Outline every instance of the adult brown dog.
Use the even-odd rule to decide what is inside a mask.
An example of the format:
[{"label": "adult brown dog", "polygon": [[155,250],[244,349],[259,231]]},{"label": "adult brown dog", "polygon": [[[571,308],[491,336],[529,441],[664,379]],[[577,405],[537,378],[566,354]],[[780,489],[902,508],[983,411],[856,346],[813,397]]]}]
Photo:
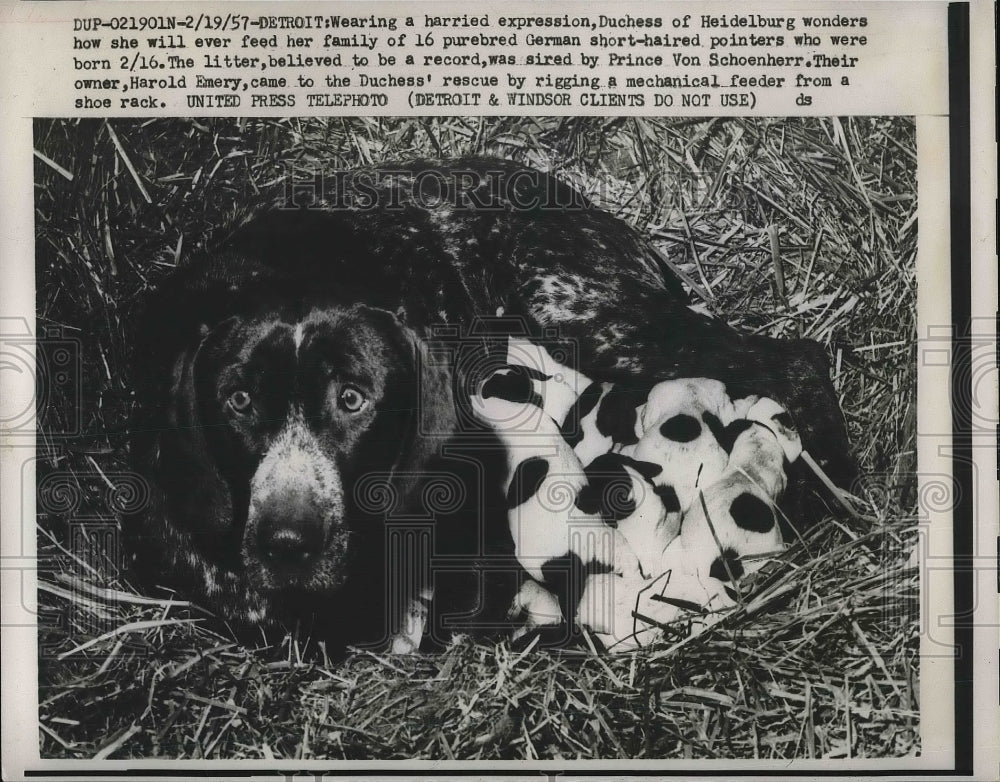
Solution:
[{"label": "adult brown dog", "polygon": [[[452,627],[496,628],[513,592],[511,544],[491,482],[496,451],[462,409],[469,392],[493,364],[495,336],[512,325],[564,349],[563,354],[590,377],[644,388],[669,377],[703,376],[723,380],[734,397],[757,393],[777,399],[790,410],[805,446],[836,482],[847,484],[856,470],[822,347],[810,340],[782,341],[747,335],[690,310],[682,286],[636,232],[555,178],[505,161],[470,159],[444,163],[421,162],[332,176],[319,194],[314,184],[279,206],[261,210],[219,246],[176,271],[156,293],[137,332],[136,383],[140,412],[134,428],[133,454],[152,485],[153,504],[127,526],[141,572],[213,607],[240,628],[290,624],[309,618],[323,638],[335,643],[379,643],[400,630],[419,590],[433,583],[440,608],[432,635],[440,638]],[[801,519],[809,482],[795,475],[787,504],[791,516]],[[413,551],[402,555],[395,547],[408,523],[423,531]],[[491,579],[504,584],[497,599],[489,598]]]}]

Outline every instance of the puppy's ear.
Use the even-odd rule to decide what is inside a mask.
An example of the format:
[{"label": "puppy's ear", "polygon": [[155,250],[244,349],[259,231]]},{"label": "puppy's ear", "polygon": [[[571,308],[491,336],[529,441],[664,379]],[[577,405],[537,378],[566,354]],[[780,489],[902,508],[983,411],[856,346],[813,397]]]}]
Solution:
[{"label": "puppy's ear", "polygon": [[763,397],[747,411],[747,419],[758,422],[773,432],[789,463],[795,462],[802,453],[802,443],[793,419],[783,406],[769,398]]}]

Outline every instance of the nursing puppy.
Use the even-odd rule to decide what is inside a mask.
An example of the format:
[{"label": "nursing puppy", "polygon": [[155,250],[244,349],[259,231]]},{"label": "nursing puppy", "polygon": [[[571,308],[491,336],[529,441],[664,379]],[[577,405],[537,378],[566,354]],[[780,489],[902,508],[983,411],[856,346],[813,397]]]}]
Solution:
[{"label": "nursing puppy", "polygon": [[801,456],[801,441],[785,410],[773,400],[764,398],[750,405],[730,452],[728,464],[720,477],[704,488],[683,519],[679,535],[661,551],[654,579],[598,574],[588,580],[577,621],[590,628],[607,648],[619,651],[645,645],[662,637],[664,626],[683,618],[690,622],[694,631],[714,623],[740,599],[739,579],[763,566],[767,558],[780,552],[784,542],[778,522],[777,502],[787,485],[786,468]]},{"label": "nursing puppy", "polygon": [[[535,503],[545,480],[561,479],[560,488],[573,492],[576,516],[600,519],[608,529],[617,529],[637,557],[644,572],[649,572],[642,561],[653,551],[659,552],[677,533],[681,510],[674,488],[662,480],[664,461],[633,459],[624,443],[636,443],[643,434],[639,412],[659,403],[665,394],[661,383],[642,401],[632,392],[622,401],[614,384],[598,384],[555,359],[544,346],[511,337],[506,355],[507,364],[487,379],[473,403],[483,421],[496,431],[506,446],[510,466],[504,486],[522,486],[534,468],[538,484],[521,490]],[[549,544],[550,558],[571,551],[565,544],[568,516],[550,505],[533,512],[538,519],[527,530],[551,530],[555,540]],[[719,394],[729,402],[714,380],[677,381],[682,392],[668,393],[676,406],[701,394]],[[674,472],[681,470],[678,457],[671,466]],[[525,547],[537,544],[528,538]],[[543,476],[541,461],[547,460]]]},{"label": "nursing puppy", "polygon": [[473,405],[481,417],[496,430],[507,454],[508,464],[502,483],[507,499],[509,525],[518,561],[527,573],[540,582],[546,580],[545,572],[558,558],[573,555],[584,565],[628,575],[639,573],[638,559],[616,528],[604,523],[597,507],[590,509],[580,499],[581,492],[588,486],[587,476],[574,452],[562,438],[558,425],[539,408],[532,405],[491,398],[473,398]]}]

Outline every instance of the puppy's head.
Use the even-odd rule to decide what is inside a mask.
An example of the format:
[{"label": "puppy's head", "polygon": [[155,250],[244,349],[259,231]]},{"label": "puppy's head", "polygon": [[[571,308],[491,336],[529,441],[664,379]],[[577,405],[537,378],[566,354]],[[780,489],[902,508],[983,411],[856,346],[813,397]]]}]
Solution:
[{"label": "puppy's head", "polygon": [[[214,547],[253,588],[285,604],[299,595],[332,595],[360,574],[370,578],[383,567],[385,502],[378,509],[371,495],[394,495],[393,505],[405,501],[410,485],[434,448],[424,435],[443,433],[448,416],[418,415],[421,406],[453,413],[448,382],[428,381],[427,362],[422,360],[419,340],[390,312],[362,305],[317,307],[301,314],[275,309],[250,316],[234,316],[203,330],[199,346],[177,360],[173,398],[177,438],[185,441],[186,473],[195,481],[214,482],[215,490],[203,496],[199,508],[182,499],[174,503],[203,548]],[[167,492],[186,491],[181,485]]]}]

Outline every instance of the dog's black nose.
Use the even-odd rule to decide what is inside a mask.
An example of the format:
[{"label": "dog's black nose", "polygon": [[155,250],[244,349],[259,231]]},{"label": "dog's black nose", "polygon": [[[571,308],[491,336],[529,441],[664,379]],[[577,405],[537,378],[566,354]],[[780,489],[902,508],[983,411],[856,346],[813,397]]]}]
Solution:
[{"label": "dog's black nose", "polygon": [[258,530],[258,545],[262,558],[273,567],[287,571],[296,571],[304,569],[322,552],[322,527],[316,523],[307,523],[297,520],[285,518],[271,518],[263,521]]}]

